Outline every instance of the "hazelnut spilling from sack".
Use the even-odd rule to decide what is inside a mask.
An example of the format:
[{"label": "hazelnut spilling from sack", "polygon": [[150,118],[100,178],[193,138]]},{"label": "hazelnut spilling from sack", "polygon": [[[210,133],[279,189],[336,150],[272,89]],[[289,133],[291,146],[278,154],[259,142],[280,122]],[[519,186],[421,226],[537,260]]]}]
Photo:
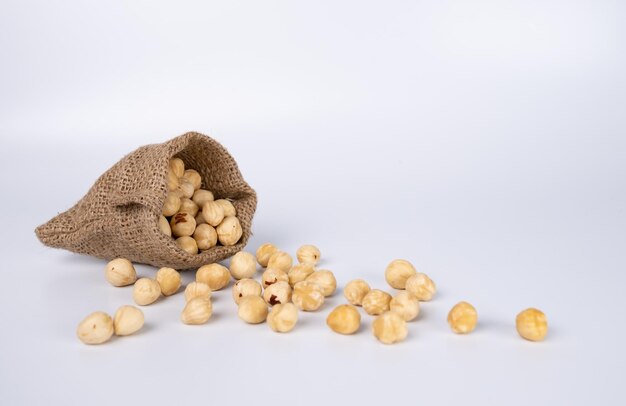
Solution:
[{"label": "hazelnut spilling from sack", "polygon": [[[108,260],[123,257],[135,262],[178,269],[189,269],[216,262],[232,256],[245,246],[251,234],[251,225],[257,202],[256,193],[244,180],[233,157],[218,142],[207,136],[191,132],[175,138],[165,143],[143,146],[123,158],[99,178],[84,197],[75,206],[35,229],[42,244]],[[178,221],[183,216],[201,225],[204,219],[200,206],[192,216],[195,192],[199,192],[196,202],[206,204],[210,202],[206,215],[219,234],[221,226],[237,232],[223,231],[228,238],[221,238],[195,253],[186,246],[192,237]],[[169,221],[174,238],[167,233],[164,214],[173,195],[180,199],[182,207]],[[216,223],[215,212],[221,209],[214,203],[219,201],[232,212]],[[187,172],[177,173],[184,167]],[[189,191],[189,183],[195,186]]]}]

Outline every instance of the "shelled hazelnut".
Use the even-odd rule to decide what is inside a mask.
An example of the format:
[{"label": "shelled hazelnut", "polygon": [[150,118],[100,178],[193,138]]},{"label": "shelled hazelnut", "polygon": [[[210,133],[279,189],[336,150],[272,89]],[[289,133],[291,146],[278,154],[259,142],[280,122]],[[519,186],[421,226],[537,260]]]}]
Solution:
[{"label": "shelled hazelnut", "polygon": [[231,275],[229,271],[225,266],[215,263],[213,264],[205,265],[199,268],[196,273],[196,282],[202,282],[208,285],[212,291],[216,291],[221,289],[228,285],[231,279]]},{"label": "shelled hazelnut", "polygon": [[166,180],[167,184],[168,191],[172,192],[172,191],[177,191],[180,185],[180,179],[171,169],[168,171]]},{"label": "shelled hazelnut", "polygon": [[240,303],[242,299],[248,296],[261,296],[262,292],[261,286],[256,280],[246,278],[238,281],[233,285],[232,292],[232,297],[236,304]]},{"label": "shelled hazelnut", "polygon": [[267,322],[271,329],[276,332],[285,333],[293,330],[298,320],[298,308],[292,303],[286,303],[282,304],[277,304],[273,306],[267,317]]},{"label": "shelled hazelnut", "polygon": [[172,218],[170,222],[172,233],[175,237],[190,236],[194,233],[196,226],[195,218],[190,213],[182,212],[177,212]]},{"label": "shelled hazelnut", "polygon": [[321,287],[315,283],[306,281],[295,283],[292,294],[292,301],[300,310],[307,311],[314,311],[319,309],[324,302],[324,296]]},{"label": "shelled hazelnut", "polygon": [[202,215],[205,221],[211,226],[216,227],[224,220],[225,216],[223,209],[221,205],[214,201],[207,201],[202,208]]},{"label": "shelled hazelnut", "polygon": [[193,186],[195,191],[200,189],[202,181],[200,174],[195,170],[191,169],[186,169],[183,174],[182,179],[189,181]]},{"label": "shelled hazelnut", "polygon": [[361,315],[355,306],[347,304],[337,306],[337,307],[331,311],[326,320],[328,326],[334,331],[338,333],[347,335],[355,333],[359,329],[361,321]]},{"label": "shelled hazelnut", "polygon": [[277,282],[272,284],[265,289],[263,293],[263,298],[269,305],[273,306],[277,304],[283,304],[291,301],[292,295],[292,289],[290,285],[286,282]]},{"label": "shelled hazelnut", "polygon": [[161,295],[161,288],[158,282],[155,280],[147,278],[141,278],[135,282],[133,289],[133,296],[134,300],[138,305],[145,306],[154,303]]},{"label": "shelled hazelnut", "polygon": [[195,218],[196,223],[196,227],[197,227],[203,224],[208,224],[205,220],[202,214],[202,211],[199,211]]},{"label": "shelled hazelnut", "polygon": [[233,246],[240,240],[243,233],[241,225],[237,217],[232,216],[228,216],[217,226],[216,230],[218,235],[218,239],[221,244],[225,246]]},{"label": "shelled hazelnut", "polygon": [[376,318],[372,325],[372,330],[375,337],[381,342],[385,344],[393,344],[405,340],[408,334],[407,324],[405,320],[397,313],[389,311],[384,313]]},{"label": "shelled hazelnut", "polygon": [[357,306],[361,306],[364,298],[370,291],[371,289],[368,283],[361,279],[357,279],[349,282],[345,287],[343,292],[344,296],[350,304]]},{"label": "shelled hazelnut", "polygon": [[194,192],[194,193],[192,197],[193,202],[200,208],[203,208],[206,203],[214,200],[214,196],[212,192],[204,189],[199,189]]},{"label": "shelled hazelnut", "polygon": [[305,280],[316,283],[320,286],[325,297],[331,296],[335,291],[337,286],[337,282],[335,276],[331,271],[327,270],[318,270],[309,275]]},{"label": "shelled hazelnut", "polygon": [[183,176],[185,171],[185,167],[184,163],[181,158],[176,157],[172,158],[169,162],[169,170],[178,178],[184,177]]},{"label": "shelled hazelnut", "polygon": [[399,259],[391,262],[387,267],[385,273],[385,278],[391,287],[397,289],[404,289],[408,278],[409,278],[417,273],[414,266],[410,262],[406,260]]},{"label": "shelled hazelnut", "polygon": [[199,224],[196,228],[193,234],[193,237],[196,242],[198,249],[202,250],[206,250],[211,248],[217,245],[218,238],[216,230],[208,224]]},{"label": "shelled hazelnut", "polygon": [[300,263],[310,263],[316,265],[319,263],[321,256],[320,250],[316,246],[310,245],[303,245],[297,250],[296,255],[297,258]]},{"label": "shelled hazelnut", "polygon": [[270,257],[275,253],[280,250],[274,245],[270,243],[266,243],[257,248],[256,254],[257,262],[263,267],[267,267]]},{"label": "shelled hazelnut", "polygon": [[176,245],[181,249],[186,252],[193,255],[198,253],[198,246],[196,241],[194,238],[187,236],[183,236],[178,238],[175,240]]},{"label": "shelled hazelnut", "polygon": [[162,210],[162,215],[166,217],[172,216],[178,212],[181,206],[181,198],[177,193],[169,192],[166,197]]},{"label": "shelled hazelnut", "polygon": [[275,269],[280,270],[284,272],[289,272],[293,265],[293,260],[291,256],[287,253],[282,251],[277,251],[271,255],[268,261],[267,268]]},{"label": "shelled hazelnut", "polygon": [[296,283],[303,281],[309,276],[315,272],[314,264],[309,263],[302,263],[293,266],[288,272],[289,284],[294,287]]},{"label": "shelled hazelnut", "polygon": [[190,199],[185,197],[185,198],[180,199],[181,203],[180,207],[178,211],[180,213],[188,213],[193,217],[195,222],[195,217],[198,213],[200,209],[199,208],[197,204]]},{"label": "shelled hazelnut", "polygon": [[390,308],[390,303],[392,298],[390,294],[381,290],[373,289],[366,294],[362,301],[362,306],[366,313],[370,315],[379,315],[389,310]]},{"label": "shelled hazelnut", "polygon": [[469,303],[463,301],[456,304],[450,311],[448,315],[447,320],[453,332],[460,334],[467,334],[473,331],[477,323],[477,319],[478,317],[476,309]]},{"label": "shelled hazelnut", "polygon": [[236,209],[232,203],[232,202],[226,199],[219,199],[214,201],[221,206],[225,217],[235,217],[236,215]]},{"label": "shelled hazelnut", "polygon": [[169,237],[172,237],[172,233],[169,221],[167,219],[165,216],[161,215],[159,218],[159,222],[158,224],[160,231],[164,234]]},{"label": "shelled hazelnut", "polygon": [[132,263],[128,260],[124,258],[118,258],[111,261],[106,265],[105,272],[105,279],[112,285],[118,287],[128,286],[134,283],[137,279],[136,271]]},{"label": "shelled hazelnut", "polygon": [[268,310],[266,302],[262,298],[258,296],[246,296],[240,301],[238,309],[238,314],[239,318],[248,323],[252,324],[256,324],[261,323],[265,321],[268,315]]},{"label": "shelled hazelnut", "polygon": [[391,311],[395,312],[401,315],[405,321],[409,321],[413,320],[418,317],[420,310],[420,305],[419,300],[409,293],[410,292],[402,291],[392,298],[389,305]]},{"label": "shelled hazelnut", "polygon": [[544,339],[547,334],[548,330],[547,318],[543,312],[534,308],[529,308],[517,314],[516,321],[516,328],[520,336],[525,339],[531,341],[540,341]]},{"label": "shelled hazelnut", "polygon": [[203,297],[210,298],[211,296],[211,289],[209,285],[205,283],[197,281],[199,282],[193,282],[187,285],[184,292],[185,301],[189,301],[195,298],[199,297]]},{"label": "shelled hazelnut", "polygon": [[196,325],[205,324],[210,318],[212,314],[212,304],[210,298],[205,296],[203,297],[195,297],[187,302],[181,314],[181,321],[186,324],[191,325]]},{"label": "shelled hazelnut", "polygon": [[141,329],[144,324],[144,315],[142,311],[136,307],[127,305],[119,308],[116,312],[113,319],[115,336],[127,336],[133,334]]},{"label": "shelled hazelnut", "polygon": [[91,314],[81,321],[77,329],[77,336],[83,343],[92,345],[101,344],[109,340],[114,333],[114,324],[111,316],[103,312],[99,311]]},{"label": "shelled hazelnut", "polygon": [[432,280],[424,273],[416,273],[416,274],[408,278],[405,285],[406,290],[414,296],[421,301],[430,301],[436,292],[436,286]]},{"label": "shelled hazelnut", "polygon": [[177,190],[180,192],[182,196],[188,198],[192,198],[195,191],[195,188],[192,182],[187,179],[181,178],[179,181],[179,185]]},{"label": "shelled hazelnut", "polygon": [[256,272],[256,260],[254,255],[244,251],[240,251],[234,255],[231,259],[230,264],[230,270],[231,274],[234,278],[238,280],[246,278],[252,278]]},{"label": "shelled hazelnut", "polygon": [[283,271],[275,269],[267,268],[263,273],[261,279],[263,288],[266,288],[271,285],[280,281],[287,282],[288,284],[289,280],[288,274]]},{"label": "shelled hazelnut", "polygon": [[180,289],[182,282],[181,274],[172,268],[164,267],[159,269],[156,275],[156,280],[159,284],[161,291],[164,296],[170,296],[176,293]]}]

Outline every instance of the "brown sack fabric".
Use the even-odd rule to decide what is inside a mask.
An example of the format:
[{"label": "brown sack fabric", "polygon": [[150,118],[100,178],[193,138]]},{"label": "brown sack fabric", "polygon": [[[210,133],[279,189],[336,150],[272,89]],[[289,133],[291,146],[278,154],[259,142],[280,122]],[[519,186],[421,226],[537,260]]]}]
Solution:
[{"label": "brown sack fabric", "polygon": [[[58,215],[35,230],[37,236],[43,244],[109,260],[119,257],[127,258],[133,262],[178,269],[189,269],[226,259],[244,248],[251,234],[251,225],[257,202],[256,193],[244,180],[233,157],[216,141],[209,137],[198,133],[190,132],[164,143],[143,146],[123,158],[99,178],[84,197],[69,210]],[[232,200],[243,230],[243,235],[239,243],[233,246],[217,246],[196,255],[189,254],[177,247],[173,239],[165,235],[159,230],[158,223],[167,191],[167,176],[169,160],[176,155],[185,162],[186,168],[197,170],[203,179],[202,188],[211,190],[217,198],[226,198]]]}]

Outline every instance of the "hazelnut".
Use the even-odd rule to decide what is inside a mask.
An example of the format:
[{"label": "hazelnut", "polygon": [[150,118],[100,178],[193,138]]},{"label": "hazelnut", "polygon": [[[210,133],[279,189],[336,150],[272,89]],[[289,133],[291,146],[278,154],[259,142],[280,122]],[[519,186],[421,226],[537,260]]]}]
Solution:
[{"label": "hazelnut", "polygon": [[216,227],[224,220],[224,213],[223,208],[219,204],[214,201],[208,201],[203,205],[202,210],[202,214],[205,221],[211,226]]},{"label": "hazelnut", "polygon": [[183,236],[176,239],[175,242],[178,247],[184,251],[190,254],[194,255],[198,253],[198,247],[196,241],[191,237],[187,236]]},{"label": "hazelnut", "polygon": [[207,190],[201,189],[195,191],[192,197],[192,199],[197,206],[201,208],[204,207],[204,204],[209,201],[213,201],[214,197],[213,193]]},{"label": "hazelnut", "polygon": [[307,277],[306,280],[318,284],[322,289],[322,291],[325,297],[331,296],[335,291],[337,286],[337,282],[335,276],[331,271],[327,270],[320,270],[314,272]]},{"label": "hazelnut", "polygon": [[211,248],[217,245],[217,233],[215,229],[211,226],[207,224],[199,224],[196,228],[193,234],[193,237],[197,244],[199,250],[206,250]]},{"label": "hazelnut", "polygon": [[278,251],[271,255],[268,261],[267,268],[275,269],[280,270],[284,272],[288,272],[292,268],[293,262],[292,257],[287,253],[282,251]]},{"label": "hazelnut", "polygon": [[188,180],[183,178],[182,177],[180,181],[179,179],[179,185],[177,189],[177,190],[181,195],[181,197],[192,198],[195,191],[194,184]]},{"label": "hazelnut", "polygon": [[291,331],[295,326],[298,320],[298,308],[292,303],[286,303],[273,306],[267,318],[268,324],[273,331],[283,333]]},{"label": "hazelnut", "polygon": [[385,278],[388,283],[392,288],[399,289],[405,289],[407,279],[417,273],[413,265],[409,262],[405,260],[399,259],[391,262],[387,267],[385,273]]},{"label": "hazelnut", "polygon": [[239,221],[236,217],[230,216],[224,218],[224,220],[220,223],[216,229],[220,243],[225,246],[232,246],[236,244],[240,239],[243,233],[241,225]]},{"label": "hazelnut", "polygon": [[241,279],[234,284],[232,290],[232,296],[235,302],[235,303],[239,304],[244,297],[251,296],[256,296],[260,297],[262,293],[262,289],[260,284],[256,281],[252,279]]},{"label": "hazelnut", "polygon": [[184,162],[179,158],[175,157],[170,159],[169,164],[169,169],[175,176],[179,178],[183,176],[185,170],[185,166]]},{"label": "hazelnut", "polygon": [[133,284],[137,279],[136,271],[133,265],[129,260],[122,258],[117,258],[108,263],[105,268],[105,279],[112,285],[118,287],[127,286]]},{"label": "hazelnut", "polygon": [[202,181],[202,179],[200,175],[196,170],[192,169],[186,169],[182,177],[183,179],[188,181],[193,185],[194,189],[194,191],[200,189]]},{"label": "hazelnut", "polygon": [[222,207],[224,214],[225,217],[232,216],[236,216],[236,210],[234,206],[231,201],[224,199],[219,199],[215,201],[217,202],[216,203]]},{"label": "hazelnut", "polygon": [[236,254],[231,258],[230,265],[230,271],[233,278],[237,279],[252,278],[256,272],[256,262],[255,258],[252,254],[247,252],[241,251]]},{"label": "hazelnut", "polygon": [[436,292],[436,287],[434,283],[426,274],[422,273],[418,273],[406,280],[406,290],[414,296],[421,301],[427,301],[431,300],[433,296]]},{"label": "hazelnut", "polygon": [[376,318],[372,325],[372,330],[375,337],[381,342],[385,344],[391,344],[403,341],[408,335],[407,323],[398,313],[392,312],[386,312]]},{"label": "hazelnut", "polygon": [[525,339],[532,341],[540,341],[544,339],[548,330],[547,319],[544,313],[536,308],[529,308],[517,314],[516,321],[516,328],[520,336]]},{"label": "hazelnut", "polygon": [[181,206],[181,199],[179,195],[175,193],[169,192],[166,197],[162,209],[162,215],[167,217],[172,216],[178,212]]},{"label": "hazelnut", "polygon": [[137,280],[134,286],[133,291],[133,297],[136,303],[143,306],[151,304],[155,302],[161,295],[161,289],[159,283],[155,280],[147,278],[142,278]]},{"label": "hazelnut", "polygon": [[197,206],[195,202],[188,198],[182,198],[181,201],[180,199],[181,203],[179,210],[180,213],[189,213],[194,219],[195,221],[195,216],[197,215],[199,211],[199,207]]},{"label": "hazelnut", "polygon": [[262,275],[262,287],[266,288],[271,285],[280,281],[289,283],[289,278],[286,272],[282,272],[284,271],[268,268]]},{"label": "hazelnut", "polygon": [[300,263],[310,263],[316,265],[319,263],[321,256],[320,250],[316,247],[312,245],[303,245],[297,250],[296,255],[297,258]]},{"label": "hazelnut", "polygon": [[256,324],[261,323],[266,320],[268,314],[268,310],[267,305],[261,297],[257,296],[245,296],[239,304],[238,313],[239,318],[248,323],[252,324]]},{"label": "hazelnut", "polygon": [[196,226],[197,227],[202,224],[207,224],[202,213],[202,211],[199,211],[197,215],[195,216]]},{"label": "hazelnut", "polygon": [[170,169],[168,169],[166,181],[167,185],[168,191],[171,191],[178,190],[180,184],[179,177]]},{"label": "hazelnut", "polygon": [[227,267],[217,263],[212,264],[204,265],[197,270],[196,275],[196,281],[205,283],[209,286],[212,291],[216,291],[221,289],[228,285],[231,279],[231,275]]},{"label": "hazelnut", "polygon": [[315,269],[313,264],[305,263],[303,264],[298,264],[293,266],[288,272],[289,282],[290,285],[293,286],[297,283],[305,280],[310,275],[314,273]]},{"label": "hazelnut", "polygon": [[136,307],[127,305],[125,306],[121,306],[115,313],[113,322],[115,335],[120,336],[125,336],[133,334],[141,329],[144,324],[144,315],[142,311]]},{"label": "hazelnut", "polygon": [[286,282],[276,282],[265,289],[263,293],[263,298],[269,305],[273,306],[277,304],[282,304],[290,302],[292,295],[292,289],[290,285]]},{"label": "hazelnut", "polygon": [[370,315],[379,315],[383,313],[388,311],[390,308],[391,295],[381,290],[373,289],[365,295],[362,301],[362,306],[366,313]]},{"label": "hazelnut", "polygon": [[350,304],[357,306],[361,306],[363,298],[369,293],[371,289],[369,285],[366,281],[360,279],[356,279],[349,282],[345,287],[343,292],[344,296]]},{"label": "hazelnut", "polygon": [[182,190],[180,190],[180,188],[175,189],[177,190],[170,191],[169,190],[168,195],[172,195],[178,198],[179,199],[185,198],[185,197]]},{"label": "hazelnut", "polygon": [[468,303],[463,301],[455,305],[448,314],[447,320],[453,332],[460,334],[466,334],[473,331],[477,322],[477,313],[475,307]]},{"label": "hazelnut", "polygon": [[187,302],[181,314],[181,319],[183,323],[190,325],[196,325],[205,324],[210,318],[212,314],[212,305],[211,300],[205,296],[203,297],[195,297]]},{"label": "hazelnut", "polygon": [[334,331],[341,334],[347,334],[347,335],[355,333],[359,329],[361,321],[361,316],[356,307],[348,304],[338,306],[330,312],[326,320],[327,325]]},{"label": "hazelnut", "polygon": [[293,289],[292,298],[293,303],[301,310],[306,311],[314,311],[319,309],[324,302],[324,297],[321,287],[315,283],[307,281],[303,281],[295,284]]},{"label": "hazelnut", "polygon": [[263,267],[267,267],[270,257],[275,253],[279,251],[277,247],[270,243],[265,243],[258,248],[256,252],[257,263]]},{"label": "hazelnut", "polygon": [[189,236],[193,235],[196,227],[195,218],[191,214],[184,212],[179,212],[173,216],[170,222],[172,233],[175,237]]},{"label": "hazelnut", "polygon": [[209,285],[205,283],[197,281],[199,282],[193,282],[188,284],[184,292],[185,301],[189,301],[195,298],[202,297],[211,298],[211,289]]},{"label": "hazelnut", "polygon": [[180,289],[182,280],[180,273],[173,268],[163,267],[158,270],[156,274],[156,280],[159,284],[161,292],[164,296],[170,296],[176,293]]},{"label": "hazelnut", "polygon": [[168,222],[167,218],[162,215],[159,218],[158,226],[161,232],[167,236],[170,237],[172,236],[172,233],[169,221]]},{"label": "hazelnut", "polygon": [[390,300],[390,310],[399,314],[405,321],[409,321],[414,320],[418,316],[420,311],[420,307],[419,300],[409,293],[410,292],[402,291]]},{"label": "hazelnut", "polygon": [[114,327],[112,318],[106,313],[98,311],[91,314],[81,321],[77,329],[77,336],[84,344],[101,344],[109,340],[112,336],[114,332]]}]

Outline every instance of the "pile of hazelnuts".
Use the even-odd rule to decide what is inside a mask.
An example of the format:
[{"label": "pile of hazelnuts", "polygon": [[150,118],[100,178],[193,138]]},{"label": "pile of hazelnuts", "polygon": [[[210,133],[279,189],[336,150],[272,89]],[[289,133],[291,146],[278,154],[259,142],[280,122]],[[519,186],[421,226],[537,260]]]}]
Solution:
[{"label": "pile of hazelnuts", "polygon": [[211,191],[201,188],[202,182],[201,176],[195,169],[186,169],[183,160],[175,157],[169,161],[167,177],[167,184],[168,192],[162,210],[162,215],[159,220],[159,228],[165,235],[175,238],[176,246],[190,254],[197,254],[202,251],[207,250],[219,244],[223,246],[231,246],[237,244],[241,238],[243,231],[236,210],[231,201],[224,199],[216,199]]},{"label": "pile of hazelnuts", "polygon": [[[120,257],[106,264],[105,275],[107,281],[117,287],[133,285],[133,301],[140,306],[146,306],[156,302],[162,296],[168,297],[183,291],[185,304],[180,317],[181,321],[188,325],[205,325],[213,315],[212,297],[216,292],[228,287],[233,279],[232,297],[237,306],[237,315],[243,321],[250,324],[266,323],[274,332],[287,333],[294,329],[298,321],[300,312],[314,312],[322,309],[326,298],[333,295],[337,288],[337,281],[332,271],[317,268],[321,257],[320,249],[312,245],[301,246],[296,253],[297,263],[292,259],[292,255],[267,242],[257,249],[256,254],[243,251],[233,256],[228,267],[217,263],[204,265],[196,271],[195,281],[183,288],[181,275],[177,270],[165,267],[158,270],[154,278],[138,278],[132,262]],[[365,280],[355,279],[348,282],[343,289],[343,296],[348,303],[338,305],[327,314],[326,325],[334,332],[346,335],[358,333],[361,329],[361,310],[374,318],[370,328],[376,339],[385,344],[394,344],[405,340],[408,334],[408,323],[417,319],[420,312],[421,302],[431,301],[437,292],[436,285],[428,275],[417,271],[408,260],[397,259],[389,263],[385,271],[385,279],[394,292],[371,288]],[[82,321],[77,330],[78,338],[89,345],[107,342],[113,335],[120,336],[129,335],[140,330],[144,321],[143,312],[138,308],[126,305],[119,309],[113,318],[104,312],[95,312]],[[520,336],[532,342],[545,339],[548,329],[546,315],[538,309],[528,308],[519,313],[516,318],[516,327]],[[453,333],[470,334],[478,323],[478,312],[470,303],[463,301],[458,303],[449,311],[447,320]],[[259,265],[263,271],[257,281]]]}]

